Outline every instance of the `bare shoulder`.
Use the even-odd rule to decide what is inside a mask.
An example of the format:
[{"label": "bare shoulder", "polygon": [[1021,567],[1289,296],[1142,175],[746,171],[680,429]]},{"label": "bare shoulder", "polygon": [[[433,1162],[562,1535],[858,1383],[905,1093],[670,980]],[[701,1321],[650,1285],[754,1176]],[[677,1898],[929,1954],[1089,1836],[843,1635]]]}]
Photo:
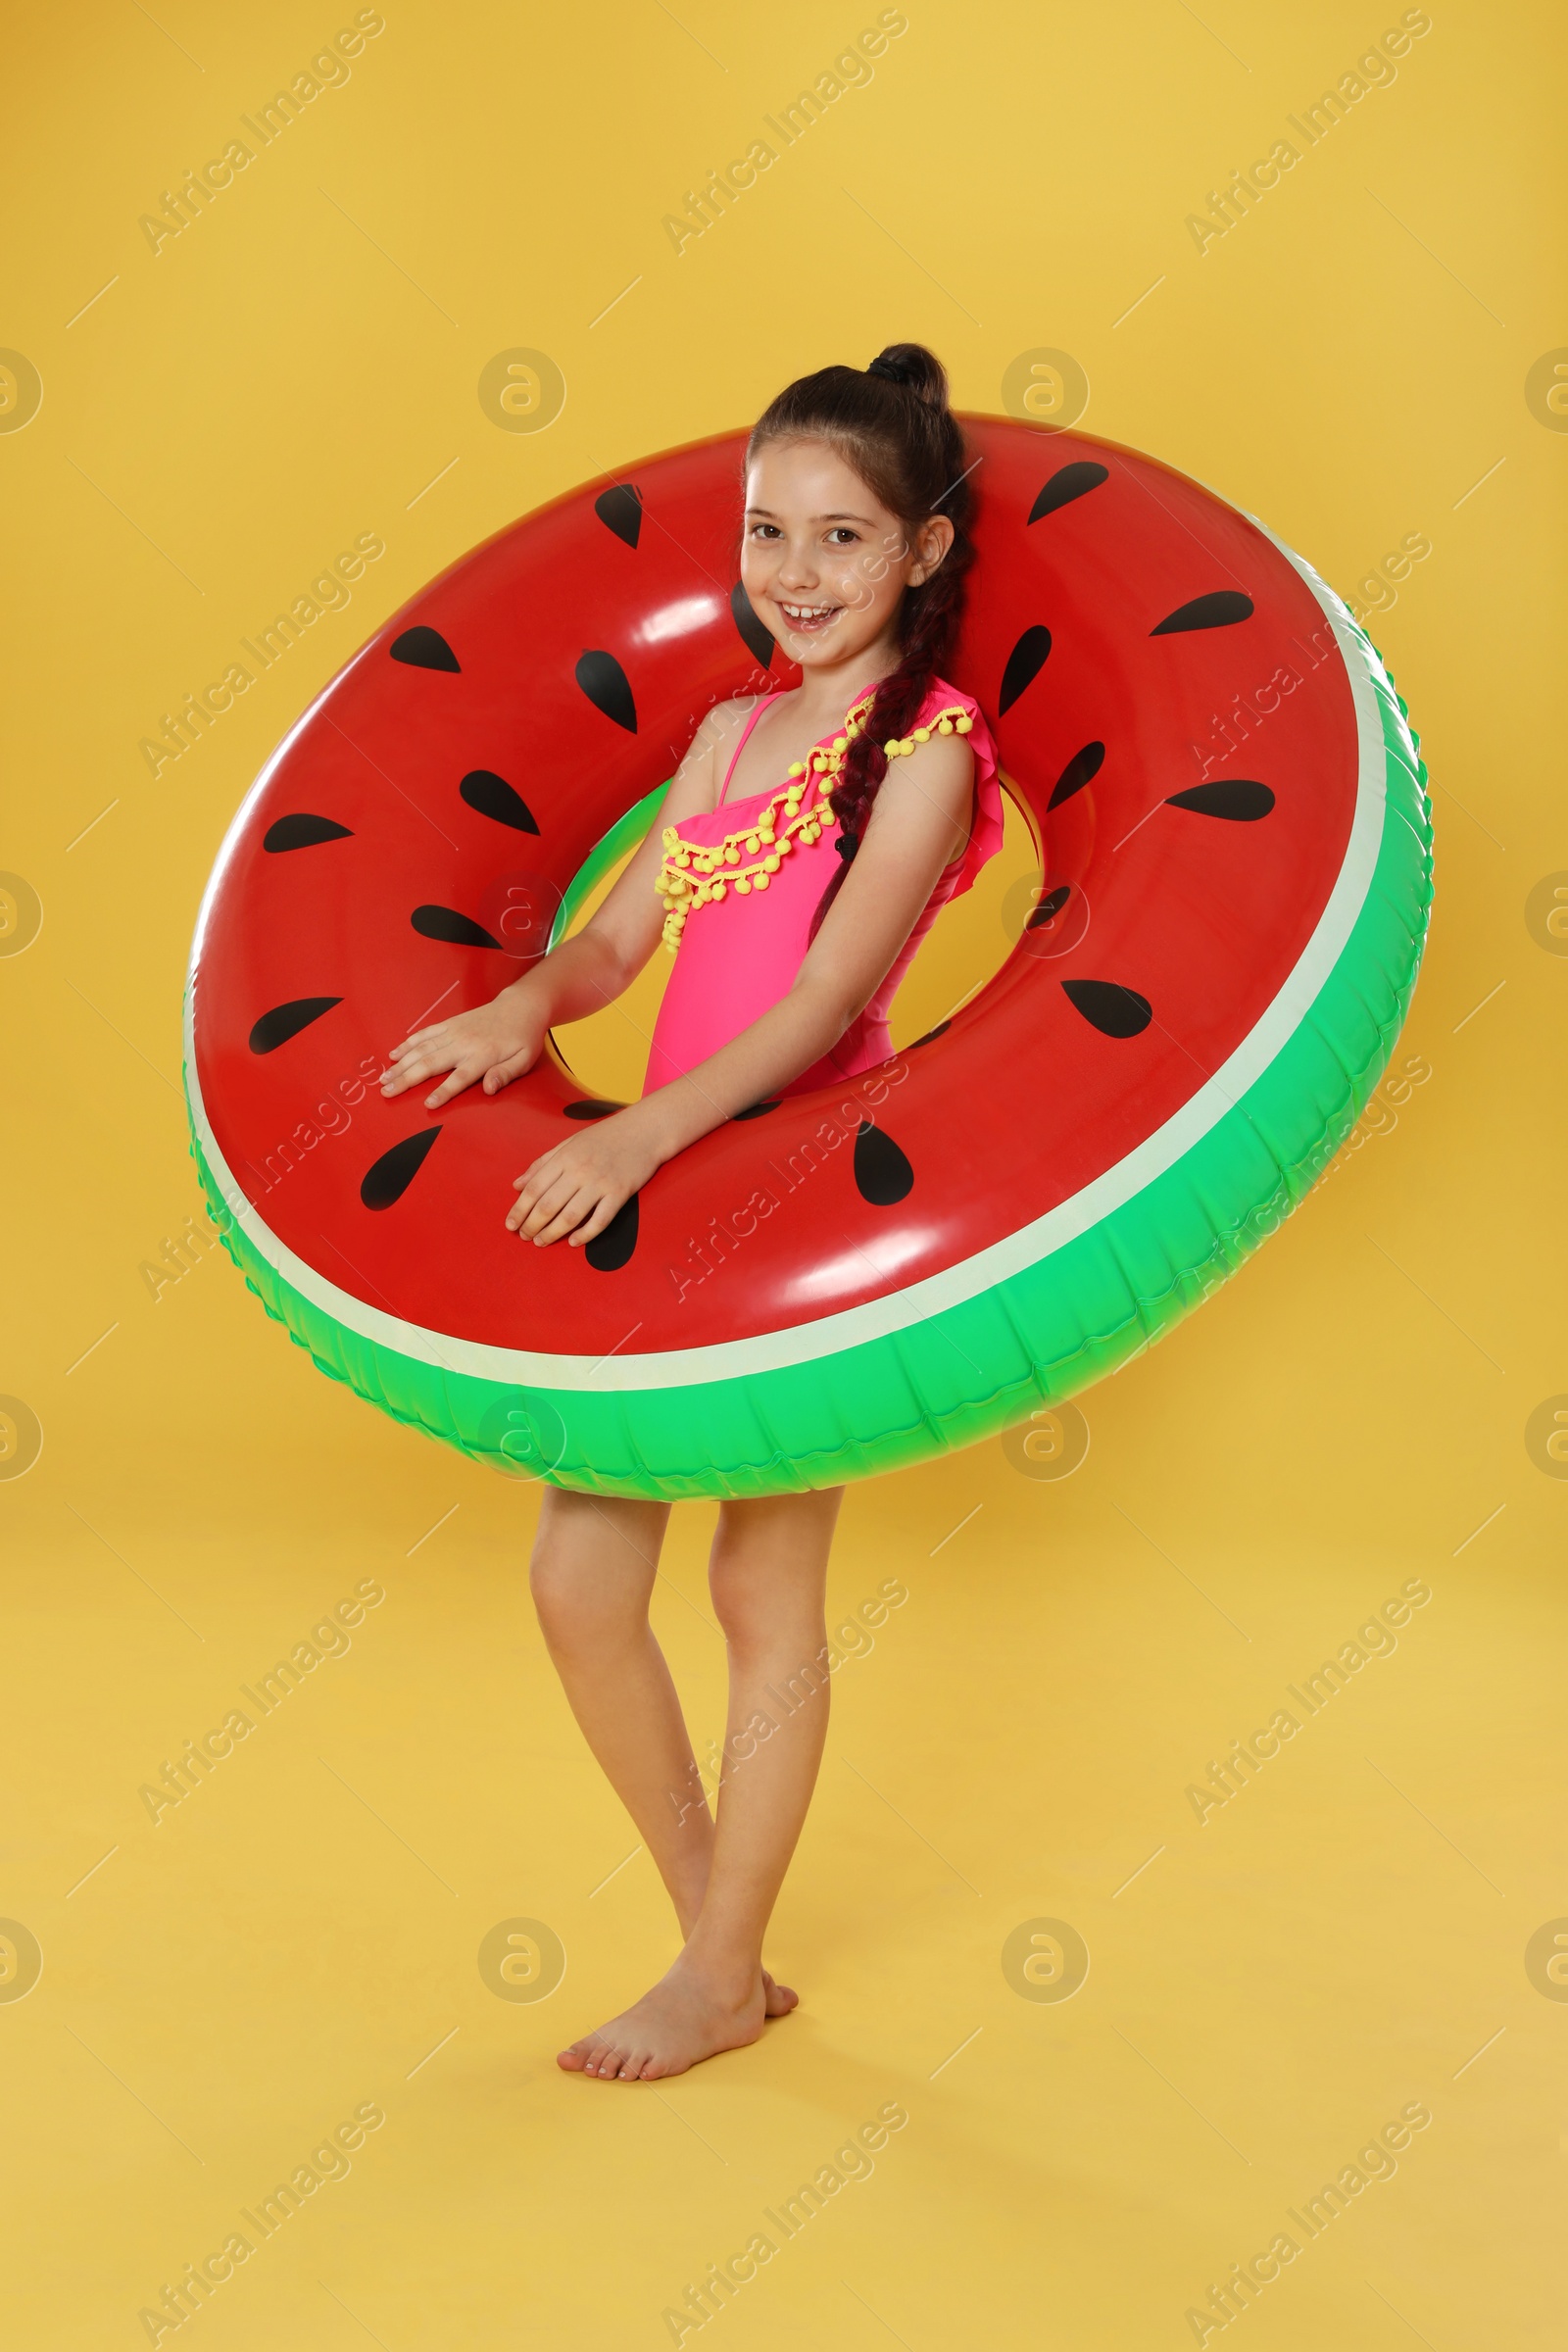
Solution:
[{"label": "bare shoulder", "polygon": [[975,763],[973,751],[966,734],[955,731],[945,735],[934,730],[923,740],[906,739],[902,754],[887,760],[887,785],[899,786],[927,796],[935,795],[960,808],[972,784]]},{"label": "bare shoulder", "polygon": [[768,698],[764,692],[735,697],[715,704],[705,716],[694,741],[701,741],[706,734],[710,742],[728,741],[739,727],[743,725],[760,704]]},{"label": "bare shoulder", "polygon": [[753,694],[718,703],[706,711],[677,769],[668,805],[668,814],[673,818],[710,809],[715,806],[725,765],[743,725],[763,696]]},{"label": "bare shoulder", "polygon": [[973,797],[975,759],[965,735],[955,732],[945,736],[934,732],[924,741],[906,741],[904,753],[888,759],[886,775],[874,801],[866,830],[868,848],[873,846],[878,859],[919,859],[935,848],[940,863],[953,863],[967,842]]},{"label": "bare shoulder", "polygon": [[750,717],[760,705],[770,699],[777,699],[776,690],[743,695],[715,705],[709,717],[721,731],[726,739]]},{"label": "bare shoulder", "polygon": [[707,712],[696,730],[686,759],[694,761],[732,745],[758,705],[767,698],[763,693],[738,697],[716,704]]}]

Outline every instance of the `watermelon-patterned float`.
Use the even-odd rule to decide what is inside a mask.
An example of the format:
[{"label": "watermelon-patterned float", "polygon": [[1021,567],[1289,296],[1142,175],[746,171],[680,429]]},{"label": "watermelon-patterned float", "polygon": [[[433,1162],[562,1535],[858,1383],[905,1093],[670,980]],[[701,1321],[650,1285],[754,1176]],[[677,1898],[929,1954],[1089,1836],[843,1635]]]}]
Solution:
[{"label": "watermelon-patterned float", "polygon": [[1041,855],[1041,900],[1004,966],[959,1012],[867,1080],[743,1113],[664,1165],[594,1246],[537,1250],[504,1230],[514,1177],[577,1119],[603,1114],[557,1050],[496,1097],[470,1089],[434,1113],[372,1083],[412,1027],[492,998],[654,818],[662,787],[710,703],[795,675],[736,586],[744,437],[700,442],[561,498],[463,558],[389,622],[329,685],[270,760],[234,820],[202,906],[187,992],[185,1073],[196,1158],[214,1214],[250,1285],[321,1367],[393,1415],[500,1468],[604,1494],[673,1497],[801,1491],[910,1463],[999,1432],[1115,1370],[1200,1301],[1300,1200],[1352,1126],[1396,1039],[1416,978],[1431,898],[1430,802],[1403,705],[1347,607],[1263,526],[1166,466],[1110,443],[969,415],[979,556],[952,681],[978,698]]}]

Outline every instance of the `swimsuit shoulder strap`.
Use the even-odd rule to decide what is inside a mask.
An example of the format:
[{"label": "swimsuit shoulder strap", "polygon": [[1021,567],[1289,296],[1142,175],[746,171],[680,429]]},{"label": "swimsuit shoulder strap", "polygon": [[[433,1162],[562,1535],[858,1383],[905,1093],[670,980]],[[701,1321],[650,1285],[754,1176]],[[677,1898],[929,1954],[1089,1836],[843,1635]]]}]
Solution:
[{"label": "swimsuit shoulder strap", "polygon": [[762,710],[777,696],[771,695],[761,695],[759,699],[749,716],[727,767],[716,806],[723,806],[736,763]]}]

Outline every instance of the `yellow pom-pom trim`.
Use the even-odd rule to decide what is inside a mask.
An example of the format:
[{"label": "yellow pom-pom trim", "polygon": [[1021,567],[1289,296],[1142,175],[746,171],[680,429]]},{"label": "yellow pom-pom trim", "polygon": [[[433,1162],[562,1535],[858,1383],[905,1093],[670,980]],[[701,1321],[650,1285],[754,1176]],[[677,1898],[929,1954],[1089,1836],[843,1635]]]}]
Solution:
[{"label": "yellow pom-pom trim", "polygon": [[666,905],[662,943],[672,955],[677,949],[690,909],[722,900],[731,886],[740,897],[765,890],[784,858],[799,843],[813,844],[836,818],[825,793],[817,800],[804,794],[799,786],[790,786],[773,795],[763,815],[714,846],[685,843],[672,826],[663,829],[664,858],[654,885]]},{"label": "yellow pom-pom trim", "polygon": [[[662,944],[675,954],[691,909],[722,900],[730,886],[742,897],[765,890],[785,856],[798,846],[812,846],[838,819],[828,797],[844,765],[850,747],[868,719],[877,690],[873,686],[851,707],[839,734],[812,749],[807,760],[789,764],[790,783],[771,796],[764,809],[746,826],[713,845],[686,841],[672,825],[662,828],[663,860],[654,886],[666,906]],[[936,712],[906,738],[892,738],[883,746],[886,758],[907,757],[933,733],[968,733],[974,720],[961,705],[951,705]]]}]

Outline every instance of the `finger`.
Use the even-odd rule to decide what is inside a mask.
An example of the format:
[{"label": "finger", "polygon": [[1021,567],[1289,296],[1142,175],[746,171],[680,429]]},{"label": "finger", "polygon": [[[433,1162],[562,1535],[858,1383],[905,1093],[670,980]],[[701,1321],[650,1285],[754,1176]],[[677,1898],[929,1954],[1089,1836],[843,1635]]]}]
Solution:
[{"label": "finger", "polygon": [[540,1185],[559,1170],[559,1154],[563,1147],[557,1146],[537,1157],[522,1174],[514,1180],[514,1189]]},{"label": "finger", "polygon": [[603,1196],[589,1218],[579,1225],[569,1236],[571,1246],[583,1246],[603,1232],[624,1203],[624,1199],[614,1192]]},{"label": "finger", "polygon": [[383,1083],[390,1077],[408,1077],[423,1063],[428,1049],[410,1042],[393,1050],[389,1058],[394,1066],[382,1073]]},{"label": "finger", "polygon": [[569,1235],[594,1211],[598,1201],[598,1193],[578,1187],[558,1212],[531,1237],[536,1246],[546,1246]]},{"label": "finger", "polygon": [[478,1066],[472,1062],[466,1064],[460,1061],[453,1068],[450,1074],[426,1100],[425,1107],[432,1109],[438,1107],[470,1085],[478,1074]]},{"label": "finger", "polygon": [[532,1056],[524,1050],[486,1070],[483,1083],[486,1094],[498,1092],[515,1077],[525,1073],[532,1065]]},{"label": "finger", "polygon": [[390,1096],[400,1094],[433,1077],[441,1066],[438,1060],[421,1055],[403,1064],[395,1071],[384,1076],[381,1082],[383,1094]]},{"label": "finger", "polygon": [[511,1230],[517,1230],[549,1194],[555,1184],[561,1181],[560,1171],[554,1169],[541,1172],[536,1168],[514,1182],[523,1189],[508,1212],[506,1223]]},{"label": "finger", "polygon": [[579,1186],[574,1178],[564,1172],[557,1175],[551,1183],[537,1191],[531,1206],[521,1221],[519,1230],[523,1238],[533,1239],[578,1192]]},{"label": "finger", "polygon": [[[584,1194],[581,1179],[564,1171],[537,1194],[533,1205],[522,1220],[518,1229],[524,1239],[536,1239],[573,1200]],[[598,1196],[591,1191],[587,1196],[588,1206]],[[578,1219],[573,1216],[568,1222],[567,1231]]]},{"label": "finger", "polygon": [[395,1060],[423,1045],[436,1039],[445,1027],[445,1023],[431,1025],[413,1032],[403,1041],[390,1050],[390,1058]]}]

